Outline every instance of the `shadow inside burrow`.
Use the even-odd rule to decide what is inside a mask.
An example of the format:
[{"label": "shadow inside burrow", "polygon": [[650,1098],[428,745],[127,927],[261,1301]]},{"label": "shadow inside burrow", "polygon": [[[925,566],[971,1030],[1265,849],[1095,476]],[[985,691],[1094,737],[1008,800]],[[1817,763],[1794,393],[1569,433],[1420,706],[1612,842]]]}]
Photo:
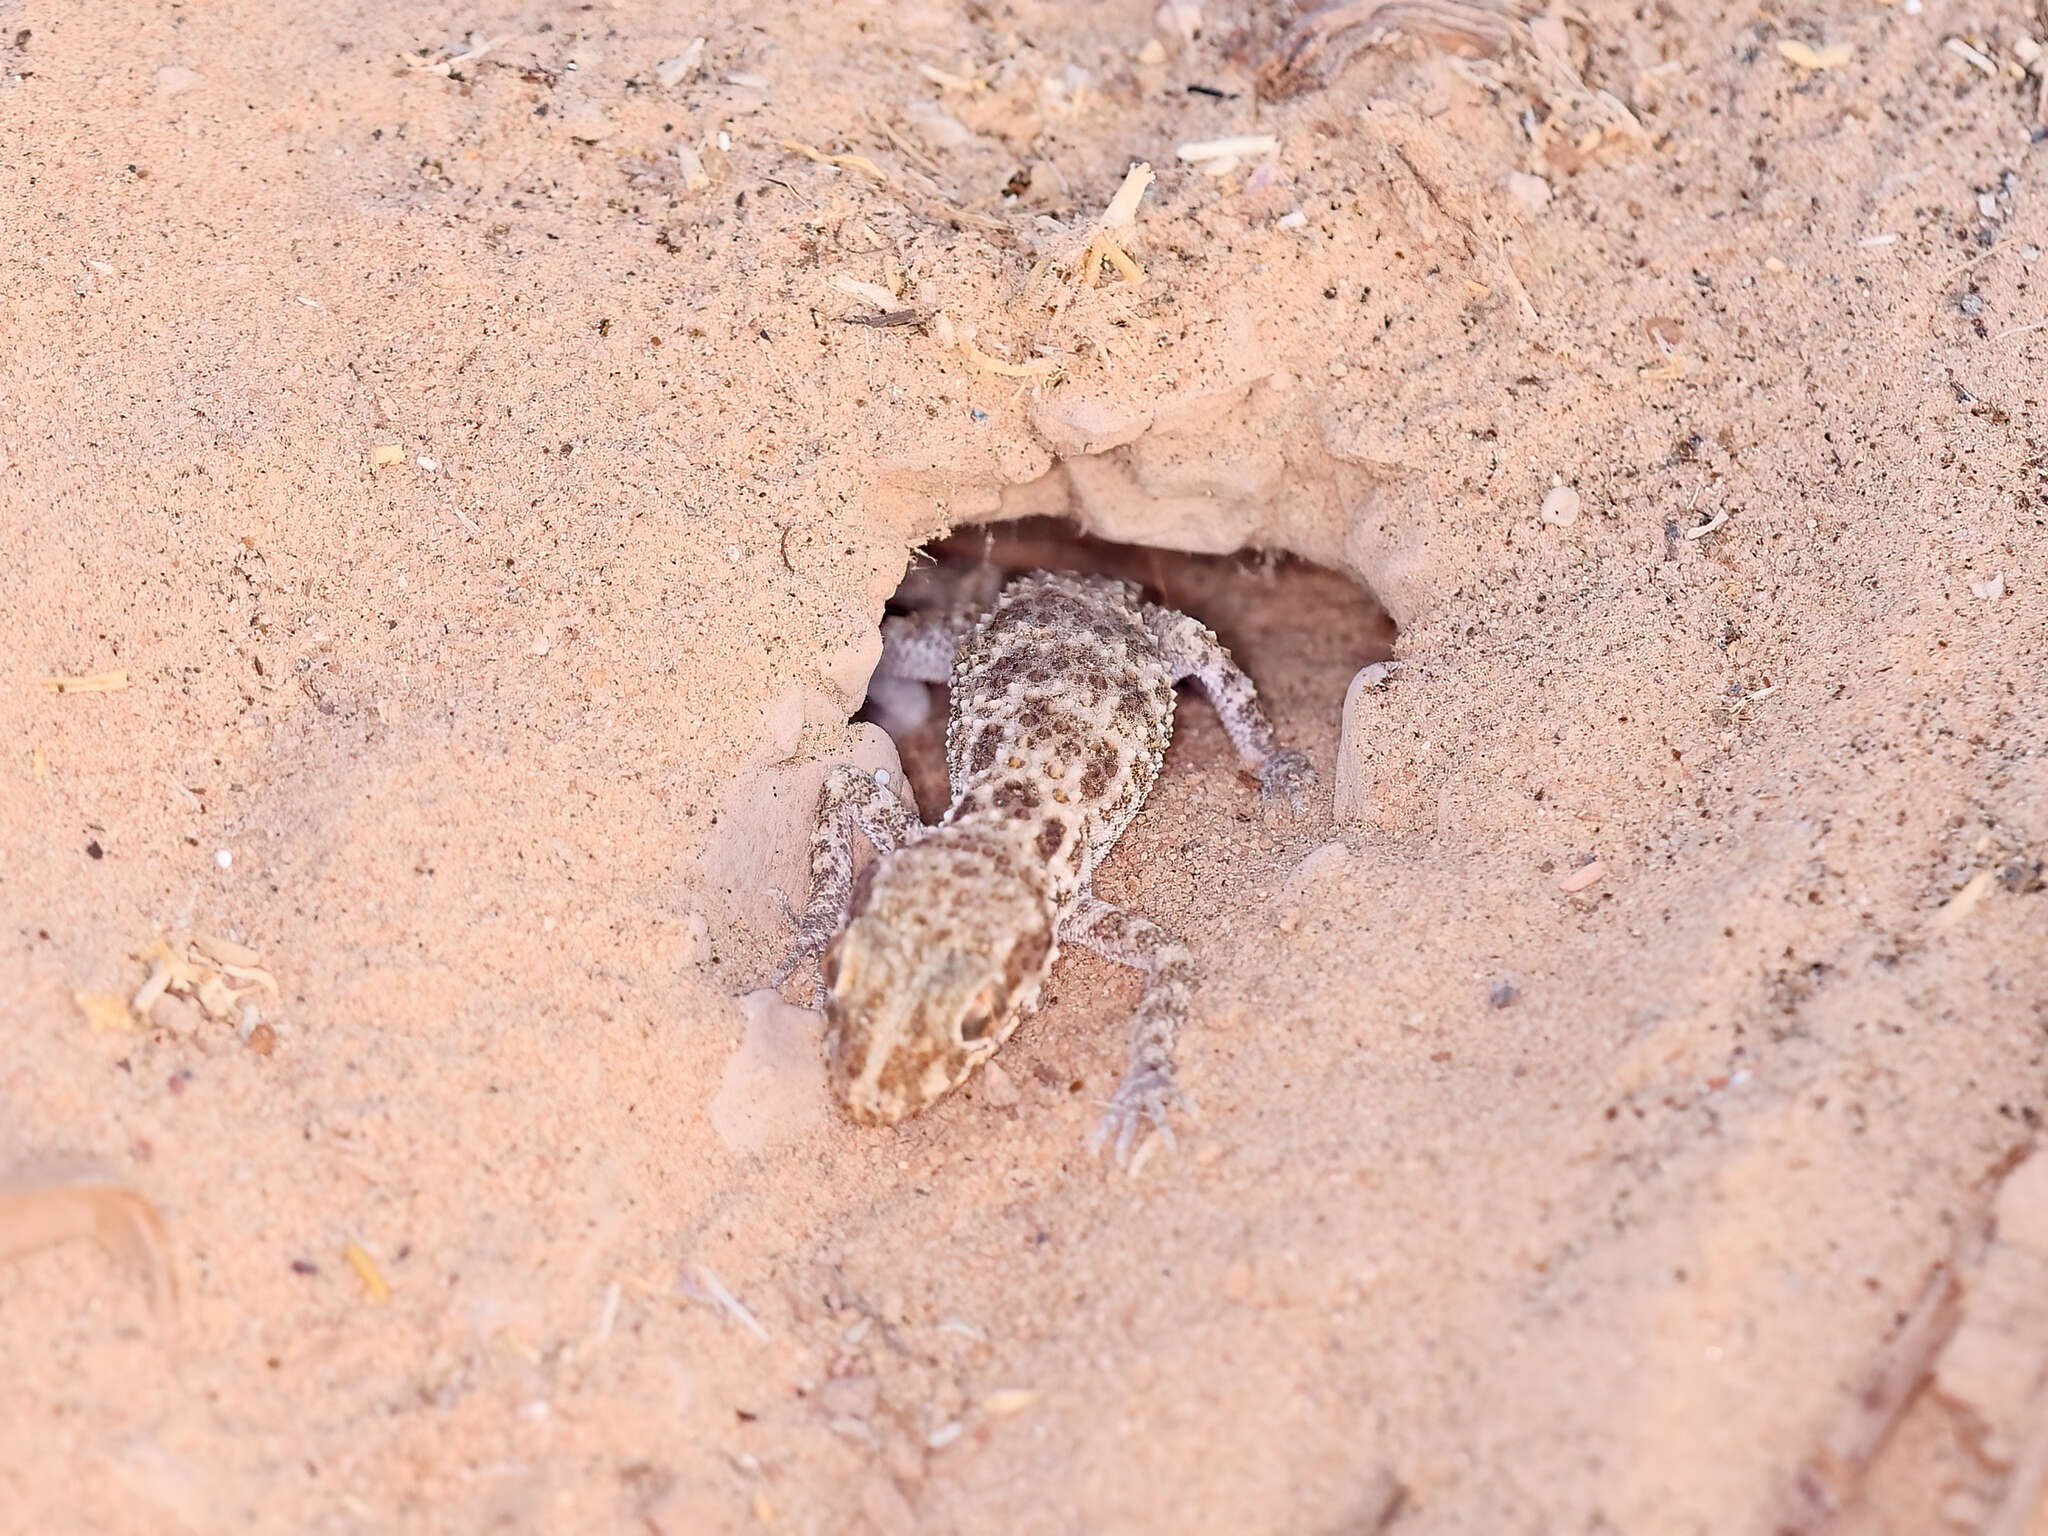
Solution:
[{"label": "shadow inside burrow", "polygon": [[[1282,554],[1253,550],[1220,557],[1096,539],[1061,518],[1032,517],[959,529],[916,554],[887,611],[904,614],[929,601],[933,579],[987,563],[1009,577],[1038,569],[1113,575],[1138,583],[1147,599],[1192,615],[1212,628],[1257,685],[1284,743],[1308,752],[1325,784],[1330,781],[1345,691],[1359,668],[1390,658],[1398,632],[1390,615],[1367,588],[1341,572]],[[934,823],[950,803],[945,754],[946,716],[944,688],[935,686],[922,721],[873,697],[857,717],[882,725],[895,741],[923,819]],[[1237,761],[1212,712],[1184,686],[1168,765],[1235,768]]]}]

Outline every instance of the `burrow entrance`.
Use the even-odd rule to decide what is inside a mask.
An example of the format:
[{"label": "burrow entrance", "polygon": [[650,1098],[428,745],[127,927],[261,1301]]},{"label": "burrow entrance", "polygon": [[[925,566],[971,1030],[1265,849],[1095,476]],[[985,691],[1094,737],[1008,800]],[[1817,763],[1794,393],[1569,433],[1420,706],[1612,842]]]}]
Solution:
[{"label": "burrow entrance", "polygon": [[[1040,569],[1109,574],[1138,582],[1148,598],[1194,615],[1210,626],[1255,680],[1285,742],[1309,753],[1326,787],[1331,780],[1345,692],[1360,668],[1390,658],[1398,631],[1386,609],[1352,577],[1290,556],[1261,551],[1211,556],[1101,540],[1056,517],[1033,517],[960,528],[914,561],[888,611],[907,612],[922,602],[934,572],[986,562],[1010,575]],[[945,760],[946,707],[943,688],[934,686],[922,722],[884,700],[872,699],[858,717],[881,725],[894,737],[923,820],[936,821],[950,803]],[[1204,700],[1183,697],[1163,781],[1228,779],[1239,772],[1237,758]],[[1249,813],[1250,798],[1236,809]]]}]

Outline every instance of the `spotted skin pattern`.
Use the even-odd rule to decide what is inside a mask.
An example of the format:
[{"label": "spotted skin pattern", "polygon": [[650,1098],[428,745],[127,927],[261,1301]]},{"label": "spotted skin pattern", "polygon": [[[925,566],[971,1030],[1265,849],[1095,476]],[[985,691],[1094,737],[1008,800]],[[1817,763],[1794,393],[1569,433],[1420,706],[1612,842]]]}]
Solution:
[{"label": "spotted skin pattern", "polygon": [[[828,1047],[836,1090],[857,1122],[891,1125],[953,1090],[1003,1043],[1032,1008],[1062,944],[1079,944],[1145,973],[1144,990],[1133,1019],[1130,1064],[1095,1136],[1123,1158],[1147,1125],[1170,1140],[1169,1111],[1185,1104],[1173,1075],[1173,1046],[1189,1013],[1197,973],[1188,948],[1161,928],[1093,896],[1091,878],[1155,785],[1173,728],[1177,682],[1192,678],[1211,699],[1237,752],[1259,776],[1265,796],[1301,812],[1314,774],[1303,755],[1280,747],[1252,682],[1199,621],[1143,601],[1135,585],[1110,578],[1037,572],[1017,579],[976,612],[943,609],[892,624],[880,671],[895,679],[949,684],[948,762],[952,804],[936,826],[922,826],[889,789],[852,767],[833,770],[821,792],[808,907],[791,918],[797,941],[777,983],[821,955],[819,999],[829,1018]],[[856,826],[880,855],[855,881],[852,835]]]}]

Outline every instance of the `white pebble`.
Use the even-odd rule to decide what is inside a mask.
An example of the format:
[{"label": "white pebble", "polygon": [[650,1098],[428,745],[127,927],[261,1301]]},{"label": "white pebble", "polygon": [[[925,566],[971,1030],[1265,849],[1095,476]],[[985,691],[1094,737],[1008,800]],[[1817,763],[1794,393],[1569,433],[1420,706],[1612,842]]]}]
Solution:
[{"label": "white pebble", "polygon": [[226,848],[222,848],[216,851],[214,858],[218,867],[223,870],[231,868],[233,861],[233,856],[230,850]]},{"label": "white pebble", "polygon": [[1552,190],[1548,182],[1542,177],[1517,171],[1507,177],[1507,189],[1510,195],[1530,213],[1540,213],[1546,208],[1552,197]]},{"label": "white pebble", "polygon": [[707,40],[699,37],[691,40],[679,55],[657,62],[655,69],[657,82],[665,89],[671,89],[696,72],[701,65]]},{"label": "white pebble", "polygon": [[1581,511],[1581,498],[1576,490],[1568,486],[1557,486],[1548,492],[1539,507],[1539,517],[1544,523],[1559,527],[1568,526],[1576,521]]},{"label": "white pebble", "polygon": [[421,456],[416,459],[417,466],[430,473],[436,472],[438,468],[438,460],[425,456]]},{"label": "white pebble", "polygon": [[965,124],[933,103],[918,101],[910,104],[906,111],[912,130],[929,148],[942,149],[959,148],[972,142],[974,134]]}]

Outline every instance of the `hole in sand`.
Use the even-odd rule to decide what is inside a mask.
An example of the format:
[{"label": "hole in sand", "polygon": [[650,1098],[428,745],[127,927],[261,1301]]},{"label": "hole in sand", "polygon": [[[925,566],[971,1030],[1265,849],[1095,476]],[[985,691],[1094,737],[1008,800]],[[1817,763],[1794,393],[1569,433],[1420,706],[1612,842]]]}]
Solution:
[{"label": "hole in sand", "polygon": [[[1358,669],[1390,658],[1397,633],[1394,621],[1373,595],[1345,574],[1288,556],[1253,550],[1223,557],[1093,539],[1060,518],[1033,517],[960,529],[914,561],[888,610],[905,613],[934,602],[935,589],[982,562],[1011,575],[1039,569],[1109,574],[1136,581],[1149,599],[1196,616],[1214,630],[1255,681],[1284,742],[1309,753],[1326,785],[1331,779],[1342,705]],[[936,822],[950,802],[945,759],[946,701],[943,687],[896,682],[875,691],[858,717],[881,725],[894,738],[923,820]],[[1240,769],[1212,710],[1183,697],[1165,776],[1228,777]]]}]

